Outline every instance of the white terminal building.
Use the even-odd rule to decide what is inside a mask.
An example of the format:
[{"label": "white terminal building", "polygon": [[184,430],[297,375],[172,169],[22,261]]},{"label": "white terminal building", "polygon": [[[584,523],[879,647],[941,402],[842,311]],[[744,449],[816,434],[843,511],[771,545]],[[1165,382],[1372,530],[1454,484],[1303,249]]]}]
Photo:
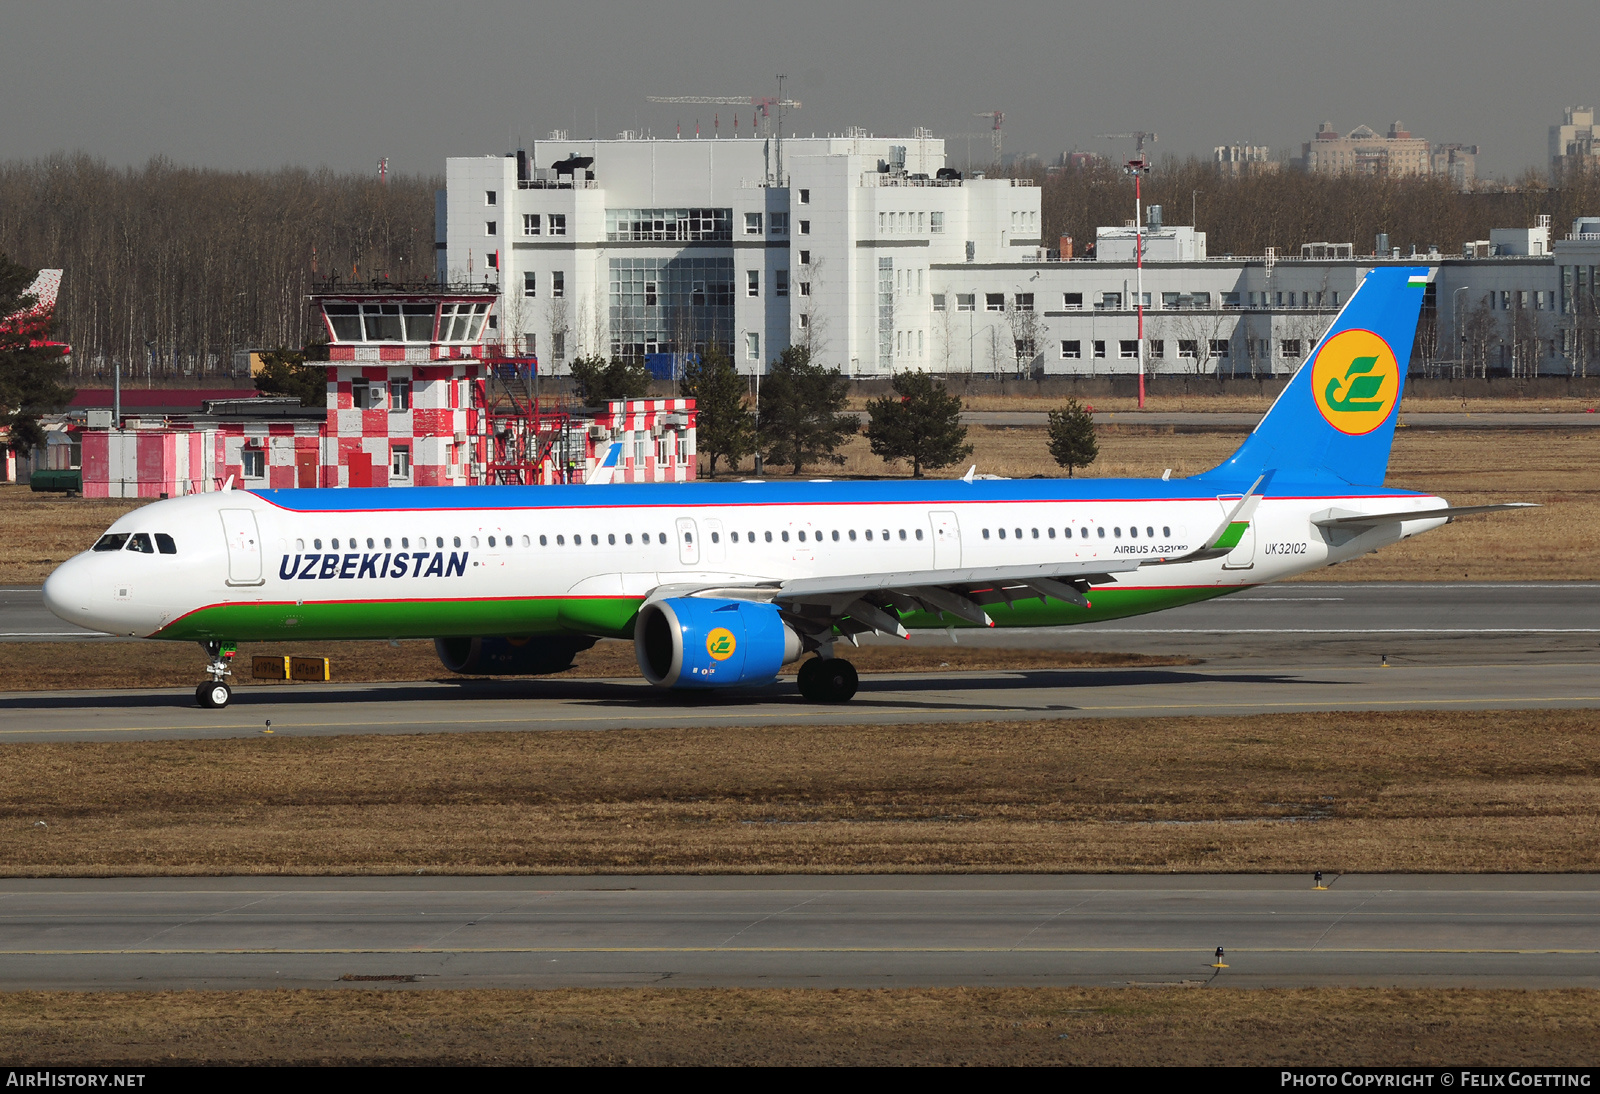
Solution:
[{"label": "white terminal building", "polygon": [[[436,211],[437,273],[442,281],[490,281],[501,294],[485,338],[539,356],[543,369],[560,374],[575,355],[659,358],[722,346],[743,373],[760,372],[789,345],[807,345],[818,360],[860,378],[911,369],[984,375],[1129,373],[1138,368],[1136,234],[1131,222],[1099,228],[1093,249],[1042,236],[1041,191],[1028,179],[969,177],[947,167],[943,139],[880,137],[854,132],[839,137],[569,140],[559,134],[513,154],[449,159]],[[1596,223],[1581,220],[1564,239],[1553,239],[1550,225],[1505,230],[1443,254],[1429,247],[1403,254],[1381,237],[1362,255],[1354,243],[1303,243],[1295,254],[1210,256],[1204,231],[1164,223],[1154,207],[1144,230],[1145,369],[1152,373],[1273,375],[1293,371],[1370,268],[1381,263],[1436,264],[1413,369],[1567,374],[1596,366]]]}]

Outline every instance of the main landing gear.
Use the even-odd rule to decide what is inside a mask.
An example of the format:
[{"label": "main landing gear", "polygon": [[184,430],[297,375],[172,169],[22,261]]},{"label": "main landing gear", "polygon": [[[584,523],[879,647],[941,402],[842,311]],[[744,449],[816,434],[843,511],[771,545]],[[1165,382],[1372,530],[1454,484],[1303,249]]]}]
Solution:
[{"label": "main landing gear", "polygon": [[833,657],[820,657],[803,662],[798,672],[797,684],[802,697],[814,702],[827,703],[842,703],[851,699],[857,691],[859,682],[857,671],[849,661]]},{"label": "main landing gear", "polygon": [[219,709],[227,706],[231,698],[231,689],[224,679],[231,674],[230,664],[237,652],[236,644],[216,641],[206,641],[200,643],[210,659],[205,671],[212,679],[197,686],[195,694],[199,707],[210,709]]}]

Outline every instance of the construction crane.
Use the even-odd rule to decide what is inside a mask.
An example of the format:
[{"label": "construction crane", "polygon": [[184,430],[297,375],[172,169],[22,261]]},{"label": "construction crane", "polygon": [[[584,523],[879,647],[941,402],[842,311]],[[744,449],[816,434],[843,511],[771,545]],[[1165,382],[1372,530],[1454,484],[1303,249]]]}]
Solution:
[{"label": "construction crane", "polygon": [[762,136],[771,136],[771,110],[775,107],[780,109],[799,109],[802,105],[800,101],[779,97],[733,96],[647,96],[646,101],[654,103],[683,103],[751,106],[760,113]]},{"label": "construction crane", "polygon": [[993,143],[994,151],[994,161],[997,165],[1002,162],[1002,148],[1004,111],[977,112],[973,116],[991,119],[990,135]]},{"label": "construction crane", "polygon": [[1125,133],[1109,133],[1097,134],[1098,137],[1108,139],[1132,139],[1136,141],[1136,158],[1144,159],[1144,148],[1146,141],[1153,143],[1157,140],[1157,134],[1153,132],[1136,131]]}]

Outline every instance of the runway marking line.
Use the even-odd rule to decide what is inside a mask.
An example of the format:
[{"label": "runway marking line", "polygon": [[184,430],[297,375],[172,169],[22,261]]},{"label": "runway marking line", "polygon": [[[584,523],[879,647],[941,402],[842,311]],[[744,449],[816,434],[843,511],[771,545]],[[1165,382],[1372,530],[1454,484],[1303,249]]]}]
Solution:
[{"label": "runway marking line", "polygon": [[[1310,702],[1179,704],[1074,705],[1065,712],[1164,710],[1232,710],[1296,708],[1327,712],[1368,707],[1401,707],[1418,710],[1440,705],[1600,702],[1600,695],[1450,698],[1349,701],[1342,699],[1332,706]],[[253,723],[240,725],[113,727],[86,726],[77,728],[0,730],[0,736],[97,733],[154,733],[158,732],[257,731]],[[1058,709],[1002,707],[963,707],[928,710],[905,709],[889,712],[917,717],[960,714],[987,715],[1014,715],[1019,718],[1046,717],[1063,712]],[[761,710],[723,714],[701,711],[681,716],[699,721],[709,716],[723,720],[778,719],[791,720],[798,715],[809,717],[829,717],[833,723],[851,724],[848,714],[784,710],[770,712]],[[275,723],[276,729],[357,729],[375,726],[394,727],[394,722],[351,722],[347,723]],[[429,726],[458,726],[528,724],[536,719],[525,717],[429,721]],[[618,712],[611,712],[604,716],[565,716],[549,721],[571,723],[618,722]]]},{"label": "runway marking line", "polygon": [[[392,955],[425,954],[635,954],[697,954],[701,953],[770,954],[880,953],[893,954],[949,953],[1164,954],[1196,954],[1196,947],[920,947],[637,947],[562,947],[402,948],[232,949],[0,950],[0,956],[287,956],[294,955],[321,956],[375,954]],[[1543,948],[1523,949],[1377,948],[1230,948],[1230,954],[1319,954],[1517,955],[1600,956],[1600,950]]]}]

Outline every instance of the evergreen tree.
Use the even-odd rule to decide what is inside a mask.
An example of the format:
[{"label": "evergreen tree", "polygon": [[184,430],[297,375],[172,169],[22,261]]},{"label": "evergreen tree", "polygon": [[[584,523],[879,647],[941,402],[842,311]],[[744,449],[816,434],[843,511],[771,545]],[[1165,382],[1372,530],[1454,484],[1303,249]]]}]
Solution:
[{"label": "evergreen tree", "polygon": [[254,381],[257,391],[264,395],[296,397],[306,407],[327,405],[327,366],[306,363],[306,353],[281,348],[261,354],[263,368]]},{"label": "evergreen tree", "polygon": [[755,425],[752,413],[746,405],[746,380],[736,372],[731,360],[724,354],[711,349],[697,359],[687,360],[680,384],[681,396],[696,399],[696,439],[698,451],[709,456],[709,476],[715,478],[718,457],[725,458],[731,471],[736,470],[740,461],[755,450]]},{"label": "evergreen tree", "polygon": [[59,382],[65,376],[65,364],[60,347],[29,344],[47,338],[50,326],[49,317],[37,319],[22,315],[38,302],[27,293],[37,272],[11,261],[0,253],[0,428],[9,428],[9,447],[20,454],[45,444],[45,436],[37,421],[40,415],[60,411],[71,399],[75,391]]},{"label": "evergreen tree", "polygon": [[644,398],[649,394],[651,379],[648,369],[642,361],[632,362],[619,357],[612,357],[609,361],[597,354],[584,357],[577,357],[571,362],[570,371],[574,385],[574,393],[581,405],[598,406],[612,400]]},{"label": "evergreen tree", "polygon": [[922,371],[897,373],[892,382],[894,395],[870,401],[867,406],[869,417],[866,433],[872,452],[887,461],[910,460],[914,478],[921,478],[924,469],[937,470],[964,459],[972,453],[972,446],[965,443],[967,431],[960,421],[963,406],[960,398],[949,394],[944,384]]},{"label": "evergreen tree", "polygon": [[1075,399],[1069,399],[1063,407],[1050,411],[1048,418],[1049,451],[1058,464],[1067,468],[1070,477],[1075,466],[1086,467],[1098,457],[1098,447],[1092,415]]},{"label": "evergreen tree", "polygon": [[768,461],[791,464],[795,475],[801,475],[807,463],[824,462],[843,464],[845,459],[834,451],[846,438],[858,431],[859,425],[854,415],[842,413],[848,399],[849,381],[837,368],[826,369],[812,361],[809,351],[801,346],[789,346],[770,366],[767,375],[762,379],[759,403],[759,442]]}]

